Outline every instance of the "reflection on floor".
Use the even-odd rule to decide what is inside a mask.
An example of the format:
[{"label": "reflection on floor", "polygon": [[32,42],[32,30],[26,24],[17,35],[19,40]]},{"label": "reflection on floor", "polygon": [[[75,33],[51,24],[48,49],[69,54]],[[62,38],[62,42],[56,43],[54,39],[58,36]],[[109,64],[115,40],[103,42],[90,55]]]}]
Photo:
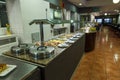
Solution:
[{"label": "reflection on floor", "polygon": [[81,60],[71,80],[120,80],[120,38],[116,35],[115,34],[113,31],[111,31],[109,27],[103,27],[101,31],[102,32],[98,32],[96,38],[96,42],[95,49],[93,51],[85,53],[85,54]]}]

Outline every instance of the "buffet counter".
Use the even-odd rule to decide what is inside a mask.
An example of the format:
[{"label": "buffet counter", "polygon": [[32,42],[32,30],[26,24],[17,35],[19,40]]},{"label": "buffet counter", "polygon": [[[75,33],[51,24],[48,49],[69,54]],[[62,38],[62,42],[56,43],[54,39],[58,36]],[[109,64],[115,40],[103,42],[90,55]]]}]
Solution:
[{"label": "buffet counter", "polygon": [[[0,56],[0,63],[3,64],[1,63],[6,64],[7,64],[8,68],[7,66],[7,69],[0,73],[0,80],[41,80],[40,77],[40,72],[38,68],[36,68],[38,67],[27,63],[25,63],[20,61],[9,57],[4,56]],[[12,68],[12,65],[14,69],[10,69]],[[9,70],[9,74],[8,72]],[[10,71],[11,70],[13,71]]]},{"label": "buffet counter", "polygon": [[[5,55],[16,58],[27,61],[35,63],[35,65],[40,66],[46,66],[54,59],[58,56],[63,52],[67,50],[68,48],[69,50],[69,47],[73,46],[74,42],[75,44],[76,42],[77,41],[83,37],[84,35],[82,32],[81,34],[78,38],[74,38],[75,40],[74,39],[72,43],[69,43],[65,40],[68,39],[64,36],[60,36],[59,38],[55,38],[50,40],[46,42],[45,41],[45,46],[52,46],[50,48],[52,49],[53,46],[54,48],[55,49],[53,54],[52,55],[51,54],[49,58],[41,59],[37,59],[31,58],[29,54],[31,53],[26,53],[22,55],[18,55],[14,54],[10,51],[5,52],[4,55]],[[69,38],[72,36],[74,36],[74,34],[71,34],[71,36]],[[59,45],[62,44],[66,44],[62,46]],[[79,45],[81,45],[80,43]]]},{"label": "buffet counter", "polygon": [[96,32],[96,28],[94,27],[84,27],[86,28],[82,28],[81,31],[81,32],[85,33],[85,52],[88,52],[94,50],[95,46]]},{"label": "buffet counter", "polygon": [[85,33],[85,50],[86,52],[94,50],[95,46],[96,33],[95,31],[93,32],[89,32]]},{"label": "buffet counter", "polygon": [[[18,56],[14,55],[9,51],[10,52],[5,52],[4,55],[5,55],[16,58],[17,60],[21,60],[21,61],[25,62],[38,66],[41,71],[41,79],[44,80],[70,80],[71,77],[81,58],[84,53],[85,38],[85,34],[84,33],[80,33],[80,36],[76,38],[71,38],[69,39],[74,39],[74,43],[72,42],[73,43],[64,42],[68,44],[66,47],[66,45],[62,46],[58,44],[57,47],[55,42],[55,45],[47,43],[44,44],[47,45],[53,45],[55,49],[54,51],[54,55],[53,53],[49,58],[41,59],[37,59],[37,60],[30,57],[29,54],[20,55]],[[74,35],[73,37],[75,37]]]}]

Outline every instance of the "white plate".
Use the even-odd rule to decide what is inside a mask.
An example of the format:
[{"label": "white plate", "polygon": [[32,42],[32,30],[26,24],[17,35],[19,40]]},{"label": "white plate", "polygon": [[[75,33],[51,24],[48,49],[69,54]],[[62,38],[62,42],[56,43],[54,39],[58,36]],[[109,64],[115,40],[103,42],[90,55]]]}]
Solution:
[{"label": "white plate", "polygon": [[16,65],[7,65],[7,69],[6,69],[0,73],[1,78],[3,76],[5,76],[17,67]]},{"label": "white plate", "polygon": [[65,48],[69,46],[68,44],[62,43],[64,44],[59,44],[58,47]]},{"label": "white plate", "polygon": [[78,39],[79,38],[71,38],[69,39],[74,41]]},{"label": "white plate", "polygon": [[67,39],[66,43],[71,43],[71,44],[75,42],[76,41],[68,40]]}]

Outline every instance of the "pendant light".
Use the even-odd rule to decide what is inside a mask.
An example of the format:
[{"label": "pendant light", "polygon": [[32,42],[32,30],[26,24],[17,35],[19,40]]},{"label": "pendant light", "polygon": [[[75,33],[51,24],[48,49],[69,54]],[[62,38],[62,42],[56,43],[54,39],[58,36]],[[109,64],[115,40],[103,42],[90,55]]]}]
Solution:
[{"label": "pendant light", "polygon": [[114,5],[115,4],[119,3],[120,0],[113,0]]}]

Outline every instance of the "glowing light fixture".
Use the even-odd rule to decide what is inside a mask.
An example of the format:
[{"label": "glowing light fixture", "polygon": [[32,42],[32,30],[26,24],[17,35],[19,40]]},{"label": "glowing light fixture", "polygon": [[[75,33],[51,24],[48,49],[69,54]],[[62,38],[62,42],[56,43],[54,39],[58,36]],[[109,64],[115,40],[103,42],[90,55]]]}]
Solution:
[{"label": "glowing light fixture", "polygon": [[119,3],[120,0],[113,0],[114,5],[115,4]]},{"label": "glowing light fixture", "polygon": [[109,14],[105,13],[104,13],[105,16]]},{"label": "glowing light fixture", "polygon": [[118,13],[119,13],[119,10],[115,9],[114,11]]},{"label": "glowing light fixture", "polygon": [[79,3],[80,7],[82,4],[83,3]]},{"label": "glowing light fixture", "polygon": [[75,21],[71,20],[71,24],[72,23]]}]

